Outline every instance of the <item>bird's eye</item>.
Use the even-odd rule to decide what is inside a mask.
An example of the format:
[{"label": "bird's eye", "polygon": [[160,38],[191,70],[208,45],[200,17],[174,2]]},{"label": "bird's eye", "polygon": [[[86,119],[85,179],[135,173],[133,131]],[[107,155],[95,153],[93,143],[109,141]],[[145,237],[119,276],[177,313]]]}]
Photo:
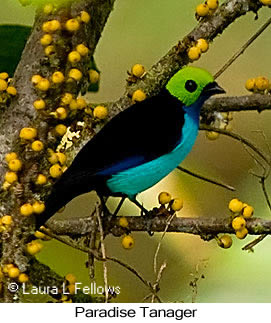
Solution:
[{"label": "bird's eye", "polygon": [[185,89],[190,92],[192,93],[193,92],[197,89],[197,84],[196,82],[192,80],[187,80],[189,81],[186,81],[185,85]]}]

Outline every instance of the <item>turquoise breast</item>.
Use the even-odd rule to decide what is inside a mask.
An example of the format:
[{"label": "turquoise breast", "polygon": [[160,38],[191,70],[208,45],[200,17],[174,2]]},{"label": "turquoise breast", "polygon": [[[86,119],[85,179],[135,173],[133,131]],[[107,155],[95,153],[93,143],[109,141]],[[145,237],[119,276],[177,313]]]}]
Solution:
[{"label": "turquoise breast", "polygon": [[182,136],[180,144],[177,145],[173,151],[156,159],[136,167],[125,170],[114,175],[107,181],[107,185],[111,192],[116,193],[123,193],[132,199],[139,193],[153,186],[166,176],[180,164],[191,150],[195,142],[198,133],[199,117],[199,111],[190,107],[189,109],[190,113],[185,113],[185,120],[182,131]]}]

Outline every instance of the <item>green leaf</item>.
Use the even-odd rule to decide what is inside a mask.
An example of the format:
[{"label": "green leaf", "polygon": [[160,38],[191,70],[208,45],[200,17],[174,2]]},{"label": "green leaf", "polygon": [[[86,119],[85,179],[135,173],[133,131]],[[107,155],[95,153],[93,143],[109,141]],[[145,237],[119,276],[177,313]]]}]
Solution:
[{"label": "green leaf", "polygon": [[22,52],[24,48],[31,31],[31,27],[27,26],[19,25],[0,25],[0,72],[7,72],[11,76],[13,75],[16,68],[20,60]]}]

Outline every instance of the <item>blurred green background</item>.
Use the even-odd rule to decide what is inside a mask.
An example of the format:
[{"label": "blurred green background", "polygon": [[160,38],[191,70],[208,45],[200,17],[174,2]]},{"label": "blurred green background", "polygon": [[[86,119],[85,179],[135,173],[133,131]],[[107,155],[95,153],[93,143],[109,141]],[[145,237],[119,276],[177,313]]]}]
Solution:
[{"label": "blurred green background", "polygon": [[[250,236],[239,242],[233,235],[233,246],[228,251],[218,247],[215,241],[206,242],[195,236],[184,234],[167,234],[163,242],[158,259],[160,264],[166,259],[167,267],[162,278],[160,295],[163,301],[190,302],[192,293],[189,283],[197,265],[205,258],[208,263],[206,268],[199,271],[206,276],[198,284],[197,302],[269,302],[271,297],[271,277],[269,273],[271,265],[269,254],[271,242],[269,237],[256,247],[254,253],[248,253],[240,249],[254,237]],[[128,70],[136,63],[141,63],[148,69],[187,33],[197,24],[194,16],[195,8],[199,1],[161,0],[117,0],[97,48],[95,58],[101,73],[100,93],[88,95],[93,102],[115,100],[123,93]],[[221,136],[218,140],[212,142],[207,140],[204,133],[200,133],[194,148],[182,165],[207,176],[221,180],[236,187],[237,193],[232,193],[176,171],[172,172],[168,177],[147,192],[140,194],[139,199],[147,209],[157,205],[157,194],[163,190],[169,191],[173,196],[184,198],[184,207],[179,216],[227,217],[228,213],[227,206],[230,199],[235,196],[255,207],[255,217],[266,217],[270,215],[257,179],[249,174],[250,170],[258,170],[254,162],[240,143]],[[262,75],[270,78],[271,56],[270,28],[217,80],[227,91],[227,95],[243,95],[247,93],[243,86],[247,78]],[[195,64],[215,73],[225,62],[256,30],[270,15],[270,9],[265,8],[260,11],[258,21],[251,13],[237,21],[211,44],[209,51]],[[122,248],[120,238],[106,237],[107,254],[121,259],[137,269],[148,280],[154,280],[153,267],[153,258],[160,234],[149,237],[147,233],[134,233],[135,243],[134,249],[127,251]],[[46,242],[44,249],[38,256],[39,260],[49,265],[62,276],[71,271],[77,276],[77,280],[88,286],[89,282],[87,271],[85,267],[86,255],[54,241]],[[265,111],[260,114],[253,112],[234,113],[233,130],[250,139],[268,153],[268,146],[271,136],[271,112]],[[120,286],[121,292],[114,302],[140,302],[148,292],[145,286],[135,277],[117,264],[108,263],[110,284]],[[16,23],[32,25],[34,17],[34,9],[30,7],[22,8],[17,0],[2,0],[0,3],[1,23]],[[76,216],[80,208],[80,215],[87,215],[92,207],[95,196],[91,193],[80,197],[70,203],[62,216]],[[127,201],[120,215],[134,215],[140,212]],[[97,263],[95,280],[97,285],[102,285],[102,265]],[[116,205],[116,199],[110,199],[111,207]],[[270,190],[270,181],[267,181],[267,189]],[[263,131],[266,139],[257,130]]]}]

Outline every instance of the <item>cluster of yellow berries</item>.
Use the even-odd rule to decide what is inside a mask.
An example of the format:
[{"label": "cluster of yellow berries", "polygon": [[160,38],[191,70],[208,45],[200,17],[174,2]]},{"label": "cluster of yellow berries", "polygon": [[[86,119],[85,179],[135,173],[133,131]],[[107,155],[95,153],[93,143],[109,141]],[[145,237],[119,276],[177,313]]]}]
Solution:
[{"label": "cluster of yellow berries", "polygon": [[17,91],[15,87],[10,85],[11,78],[10,80],[9,77],[8,73],[4,72],[1,72],[0,75],[0,93],[1,95],[5,93],[9,95],[10,96],[15,96],[17,95]]},{"label": "cluster of yellow berries", "polygon": [[251,218],[254,212],[254,208],[246,203],[244,203],[238,199],[237,198],[233,199],[229,202],[229,209],[232,213],[232,227],[235,231],[236,237],[240,239],[244,239],[247,235],[248,231],[246,227],[246,219],[247,219]]},{"label": "cluster of yellow berries", "polygon": [[[222,129],[230,131],[232,130],[232,126],[233,114],[232,112],[222,112],[220,113],[219,114],[219,119],[215,121],[219,124],[217,125],[220,128],[218,129]],[[220,134],[218,132],[214,131],[206,131],[205,134],[206,138],[209,140],[213,141],[219,138]]]},{"label": "cluster of yellow berries", "polygon": [[8,230],[13,223],[12,217],[9,215],[3,215],[0,219],[0,233],[5,231]]},{"label": "cluster of yellow berries", "polygon": [[246,89],[251,92],[256,93],[270,93],[271,91],[271,83],[266,77],[262,76],[259,76],[255,78],[250,78],[246,81],[245,86]]},{"label": "cluster of yellow berries", "polygon": [[56,178],[60,177],[67,168],[66,164],[67,158],[67,157],[64,153],[60,152],[55,152],[51,149],[49,147],[48,152],[49,155],[48,160],[52,165],[49,170],[51,177]]},{"label": "cluster of yellow berries", "polygon": [[271,6],[271,0],[260,0],[260,1],[263,5],[270,6]]},{"label": "cluster of yellow berries", "polygon": [[[246,227],[246,219],[247,219],[251,218],[254,212],[254,208],[246,203],[244,203],[238,199],[236,198],[235,198],[230,201],[228,206],[230,211],[231,211],[231,218],[232,220],[231,224],[233,229],[235,230],[235,234],[238,239],[243,239],[247,236],[248,232],[247,228]],[[219,246],[226,249],[231,247],[232,243],[232,240],[230,236],[225,234],[219,238],[216,238],[217,242]]]},{"label": "cluster of yellow berries", "polygon": [[201,17],[205,17],[209,15],[213,14],[218,7],[219,5],[219,1],[217,0],[206,0],[204,3],[200,4],[196,7],[196,19],[200,19]]},{"label": "cluster of yellow berries", "polygon": [[5,159],[8,165],[9,171],[6,172],[5,176],[5,180],[3,184],[2,188],[6,190],[7,189],[13,184],[17,182],[18,178],[17,172],[21,170],[22,168],[22,164],[21,160],[18,159],[18,157],[17,153],[13,152],[9,153],[5,156]]},{"label": "cluster of yellow berries", "polygon": [[2,284],[3,279],[5,275],[9,277],[10,278],[15,279],[20,283],[24,283],[28,282],[29,278],[27,274],[25,273],[21,273],[21,272],[17,266],[13,264],[4,264],[0,270],[0,283]]},{"label": "cluster of yellow berries", "polygon": [[187,50],[188,58],[189,56],[190,61],[194,61],[199,59],[201,55],[201,54],[207,52],[209,45],[206,39],[201,38],[199,39],[198,39],[194,45]]},{"label": "cluster of yellow berries", "polygon": [[20,210],[20,214],[26,217],[27,217],[33,214],[33,213],[38,214],[39,214],[43,213],[45,209],[45,205],[43,202],[39,201],[36,201],[32,204],[28,202],[22,205],[21,204]]},{"label": "cluster of yellow berries", "polygon": [[183,200],[180,198],[178,198],[172,199],[171,194],[170,194],[167,192],[161,192],[158,196],[158,200],[162,207],[165,208],[165,205],[167,205],[167,210],[171,213],[173,213],[179,211],[183,208]]}]

